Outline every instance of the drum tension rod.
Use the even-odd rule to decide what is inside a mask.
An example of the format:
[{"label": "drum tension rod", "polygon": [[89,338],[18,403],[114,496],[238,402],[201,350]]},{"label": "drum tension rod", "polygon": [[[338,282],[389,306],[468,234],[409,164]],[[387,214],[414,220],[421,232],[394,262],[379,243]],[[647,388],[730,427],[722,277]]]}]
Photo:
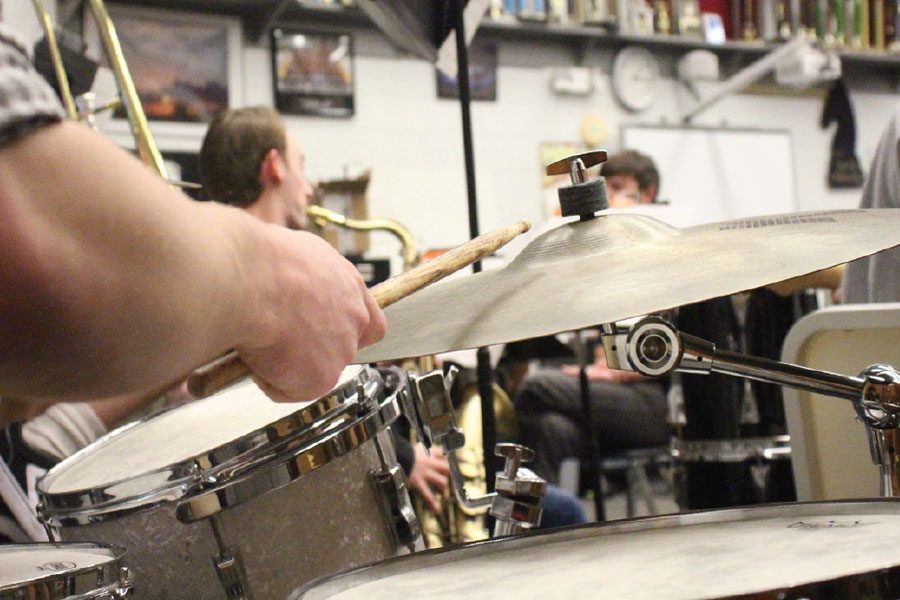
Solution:
[{"label": "drum tension rod", "polygon": [[880,364],[868,366],[857,378],[725,350],[717,350],[714,343],[681,332],[672,323],[651,315],[642,319],[629,328],[620,328],[614,323],[601,325],[601,336],[609,368],[633,371],[656,378],[674,371],[697,374],[719,373],[765,382],[852,401],[859,418],[866,425],[873,461],[882,471],[881,487],[882,495],[888,497],[900,496],[900,434],[900,374],[894,367]]}]

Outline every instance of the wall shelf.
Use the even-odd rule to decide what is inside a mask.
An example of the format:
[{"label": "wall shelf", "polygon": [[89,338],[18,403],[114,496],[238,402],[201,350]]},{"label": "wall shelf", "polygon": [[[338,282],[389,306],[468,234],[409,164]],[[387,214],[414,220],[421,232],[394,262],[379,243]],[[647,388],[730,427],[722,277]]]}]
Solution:
[{"label": "wall shelf", "polygon": [[[706,49],[719,55],[740,56],[750,61],[763,55],[776,48],[778,44],[762,42],[729,41],[721,45],[711,44],[699,39],[670,35],[654,35],[650,36],[624,35],[610,33],[599,27],[529,22],[512,22],[487,20],[479,26],[479,31],[501,39],[548,41],[573,44],[583,56],[587,48],[596,47],[615,49],[627,45],[640,45],[659,52],[672,51],[689,51],[695,49]],[[844,66],[850,68],[863,68],[867,67],[891,71],[900,76],[900,53],[841,50],[840,55]]]},{"label": "wall shelf", "polygon": [[[642,45],[659,52],[685,52],[695,49],[706,49],[730,59],[748,62],[765,54],[778,46],[772,43],[731,41],[721,45],[709,44],[702,40],[671,35],[638,36],[612,34],[599,27],[520,21],[485,20],[479,27],[479,35],[483,37],[540,43],[552,42],[569,45],[577,52],[578,60],[583,60],[589,49],[606,48],[614,50],[626,45]],[[325,6],[306,6],[295,0],[115,0],[120,4],[240,16],[243,20],[246,38],[255,43],[263,43],[269,29],[277,25],[308,25],[318,27],[375,27],[360,9]],[[900,53],[846,50],[840,52],[844,68],[859,71],[873,70],[900,77]]]}]

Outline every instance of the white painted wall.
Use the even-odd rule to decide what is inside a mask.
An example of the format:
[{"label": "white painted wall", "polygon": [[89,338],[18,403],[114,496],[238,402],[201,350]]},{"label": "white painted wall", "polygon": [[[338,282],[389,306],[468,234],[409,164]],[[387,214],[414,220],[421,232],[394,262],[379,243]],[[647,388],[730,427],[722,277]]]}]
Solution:
[{"label": "white painted wall", "polygon": [[[434,68],[420,60],[401,55],[372,30],[355,30],[356,116],[346,120],[288,117],[289,126],[306,149],[308,170],[312,177],[329,179],[371,168],[373,177],[370,193],[370,215],[395,218],[410,227],[422,248],[453,246],[469,237],[459,108],[457,102],[436,99]],[[610,94],[608,77],[612,54],[608,52],[590,52],[588,62],[598,70],[598,87],[590,98],[558,97],[549,90],[550,68],[572,65],[571,49],[503,40],[501,45],[497,103],[473,103],[480,227],[482,231],[522,218],[542,220],[538,147],[541,142],[578,141],[581,121],[589,112],[601,115],[611,127],[606,149],[617,150],[622,123],[673,123],[683,95],[671,76],[672,68],[664,63],[665,79],[653,108],[638,116],[623,111]],[[859,191],[835,192],[825,187],[832,132],[818,128],[822,99],[735,95],[710,108],[695,120],[698,125],[781,128],[792,132],[800,210],[845,208],[857,205]],[[865,167],[872,158],[881,130],[899,97],[881,80],[861,88],[850,85],[857,118],[858,154]],[[244,46],[236,60],[238,93],[245,105],[272,103],[271,67],[267,43],[260,46]],[[198,149],[203,130],[194,128],[178,135],[163,127],[153,127],[162,149]],[[4,1],[4,17],[26,21],[31,18],[29,2]],[[389,236],[373,240],[373,255],[395,254],[397,243]]]},{"label": "white painted wall", "polygon": [[[18,34],[22,39],[34,43],[42,34],[40,23],[37,18],[31,0],[1,0],[0,5],[0,18]],[[42,4],[54,20],[56,16],[56,2],[52,0],[43,0]]]},{"label": "white painted wall", "polygon": [[[290,117],[290,126],[307,149],[309,170],[317,177],[341,176],[346,165],[373,168],[370,202],[371,214],[395,218],[408,225],[425,247],[457,244],[468,236],[467,211],[459,109],[456,102],[436,99],[433,68],[421,61],[401,57],[357,55],[357,115],[349,122]],[[605,147],[617,150],[620,124],[673,122],[681,93],[673,79],[665,80],[658,100],[647,113],[636,116],[623,111],[609,93],[608,66],[599,55],[598,87],[591,98],[558,97],[550,91],[550,63],[569,65],[572,59],[567,50],[510,44],[501,45],[497,103],[472,103],[481,231],[524,217],[540,222],[542,215],[538,147],[541,142],[578,140],[581,121],[589,113],[598,113],[609,123],[611,135]],[[856,207],[859,191],[838,192],[827,189],[826,180],[832,132],[819,129],[821,98],[795,98],[736,95],[721,102],[696,119],[696,124],[787,129],[792,132],[799,210]],[[857,117],[858,155],[866,167],[898,97],[891,93],[862,93],[851,91]],[[250,103],[271,103],[271,80],[267,51],[249,48],[244,55],[246,74],[244,96]],[[543,55],[535,66],[528,64],[537,52]]]}]

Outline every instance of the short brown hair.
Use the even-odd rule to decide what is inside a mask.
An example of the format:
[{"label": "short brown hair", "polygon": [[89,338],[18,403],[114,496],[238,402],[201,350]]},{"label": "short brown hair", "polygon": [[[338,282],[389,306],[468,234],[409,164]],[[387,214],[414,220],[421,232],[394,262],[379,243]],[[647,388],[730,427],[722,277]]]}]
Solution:
[{"label": "short brown hair", "polygon": [[286,149],[285,126],[279,113],[270,107],[261,106],[222,111],[217,115],[210,125],[202,144],[199,157],[202,185],[209,199],[245,208],[254,203],[262,192],[262,186],[259,180],[259,168],[269,150],[275,149],[283,154]]},{"label": "short brown hair", "polygon": [[605,177],[617,175],[633,176],[638,184],[639,190],[644,191],[654,185],[657,197],[660,189],[660,175],[652,158],[634,150],[624,150],[610,156],[606,162],[602,164],[600,174]]}]

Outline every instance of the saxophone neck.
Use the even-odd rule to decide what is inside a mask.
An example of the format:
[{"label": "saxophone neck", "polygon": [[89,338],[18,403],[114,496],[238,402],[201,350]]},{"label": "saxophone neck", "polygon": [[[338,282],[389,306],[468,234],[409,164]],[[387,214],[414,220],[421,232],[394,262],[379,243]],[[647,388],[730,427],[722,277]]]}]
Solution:
[{"label": "saxophone neck", "polygon": [[367,231],[386,231],[397,237],[402,246],[403,270],[407,270],[418,264],[420,257],[416,249],[413,237],[409,229],[400,223],[391,219],[357,219],[349,218],[341,214],[317,205],[308,205],[307,214],[311,220],[321,227],[329,223],[352,230]]}]

